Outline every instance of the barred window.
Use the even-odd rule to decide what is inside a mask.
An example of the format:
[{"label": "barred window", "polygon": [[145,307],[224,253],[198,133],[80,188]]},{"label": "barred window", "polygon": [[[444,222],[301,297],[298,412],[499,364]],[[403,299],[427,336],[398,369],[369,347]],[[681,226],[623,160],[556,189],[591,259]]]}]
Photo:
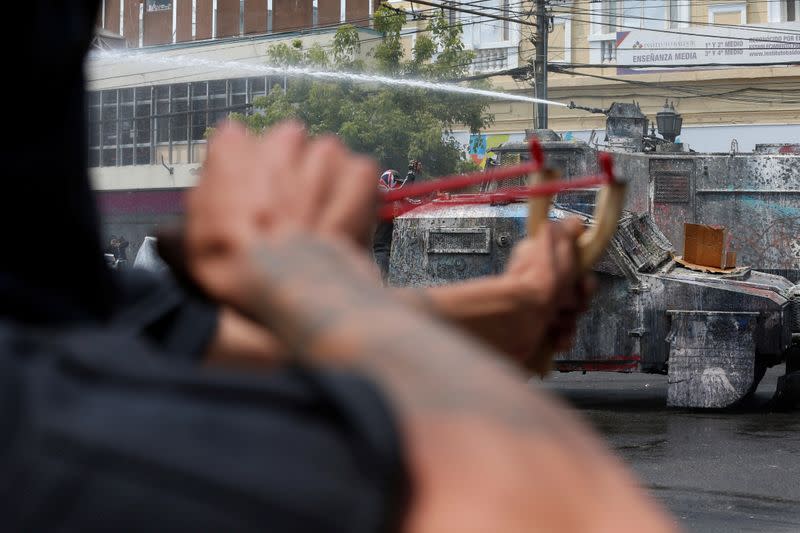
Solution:
[{"label": "barred window", "polygon": [[89,165],[93,167],[160,164],[162,155],[172,163],[195,163],[198,152],[191,150],[191,145],[205,142],[207,128],[212,127],[232,113],[250,114],[254,99],[265,96],[274,80],[264,76],[255,77],[204,81],[94,91],[87,93],[88,145]]}]

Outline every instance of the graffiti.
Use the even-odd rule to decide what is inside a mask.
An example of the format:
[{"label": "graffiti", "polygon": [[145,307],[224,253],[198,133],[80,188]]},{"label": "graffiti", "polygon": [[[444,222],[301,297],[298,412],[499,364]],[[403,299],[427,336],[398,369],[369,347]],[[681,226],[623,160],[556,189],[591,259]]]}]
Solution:
[{"label": "graffiti", "polygon": [[790,145],[781,146],[778,151],[778,154],[782,155],[795,154],[800,154],[800,145],[794,144]]},{"label": "graffiti", "polygon": [[507,134],[491,135],[493,134],[471,134],[468,146],[468,153],[471,160],[483,169],[486,165],[487,155],[493,148],[501,144],[510,140],[511,135]]},{"label": "graffiti", "polygon": [[800,242],[798,238],[800,234],[800,216],[776,218],[759,230],[752,226],[739,228],[741,231],[737,232],[737,239],[734,244],[737,249],[747,251],[742,256],[743,260],[752,265],[775,265],[771,268],[794,269],[800,268]]},{"label": "graffiti", "polygon": [[147,12],[153,12],[171,10],[172,8],[172,0],[147,0],[146,7]]}]

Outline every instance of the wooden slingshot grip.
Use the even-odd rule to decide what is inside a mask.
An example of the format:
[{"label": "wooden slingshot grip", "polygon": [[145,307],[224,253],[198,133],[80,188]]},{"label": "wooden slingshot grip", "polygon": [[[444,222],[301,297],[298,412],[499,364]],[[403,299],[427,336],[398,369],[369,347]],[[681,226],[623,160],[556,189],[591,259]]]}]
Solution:
[{"label": "wooden slingshot grip", "polygon": [[[608,177],[608,182],[597,194],[594,216],[594,224],[579,236],[576,243],[579,274],[588,272],[600,258],[615,233],[624,205],[626,185],[614,178],[611,156],[606,153],[599,153],[598,161],[601,172]],[[533,237],[542,225],[548,223],[548,215],[552,202],[552,196],[531,197],[529,204],[529,213],[527,223],[527,237]],[[526,366],[542,377],[549,372],[555,352],[550,339],[545,339],[545,345],[533,353],[526,362]],[[558,172],[544,169],[544,155],[540,144],[535,138],[530,142],[531,157],[539,163],[539,171],[534,172],[529,176],[530,186],[558,178]]]}]

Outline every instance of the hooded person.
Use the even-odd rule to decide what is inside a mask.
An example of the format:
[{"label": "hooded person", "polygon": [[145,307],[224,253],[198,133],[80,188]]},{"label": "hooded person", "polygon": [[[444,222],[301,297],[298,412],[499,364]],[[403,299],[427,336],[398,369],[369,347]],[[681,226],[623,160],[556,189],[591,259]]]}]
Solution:
[{"label": "hooded person", "polygon": [[[237,373],[210,373],[197,364],[207,330],[212,330],[217,311],[209,304],[186,305],[186,295],[170,284],[137,274],[135,282],[114,278],[104,262],[96,212],[88,181],[83,65],[100,4],[97,0],[62,2],[34,0],[8,5],[7,15],[30,24],[25,33],[15,34],[10,69],[25,81],[32,106],[9,108],[5,121],[16,129],[13,140],[3,144],[6,180],[0,212],[5,228],[20,228],[20,221],[30,221],[49,231],[56,227],[66,237],[49,242],[52,261],[43,261],[34,226],[4,232],[0,279],[0,517],[5,531],[261,531],[375,531],[397,527],[406,493],[404,462],[392,413],[375,385],[355,374],[289,365],[257,378]],[[57,165],[45,172],[35,166],[45,145]],[[6,83],[4,92],[19,85]]]}]

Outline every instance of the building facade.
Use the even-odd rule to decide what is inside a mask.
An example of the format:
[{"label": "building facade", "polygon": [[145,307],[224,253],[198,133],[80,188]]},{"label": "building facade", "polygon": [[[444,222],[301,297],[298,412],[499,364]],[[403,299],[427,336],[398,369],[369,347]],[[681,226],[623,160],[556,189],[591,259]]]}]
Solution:
[{"label": "building facade", "polygon": [[[146,47],[133,53],[90,54],[86,64],[88,91],[89,164],[96,188],[101,190],[185,186],[194,182],[196,171],[205,156],[207,130],[231,113],[248,113],[256,99],[264,96],[276,86],[286,87],[287,76],[268,73],[266,62],[268,48],[280,44],[290,44],[302,34],[269,34]],[[316,29],[303,35],[303,46],[319,45],[330,49],[336,29]],[[369,54],[376,41],[376,33],[368,28],[360,28],[361,54]]]},{"label": "building facade", "polygon": [[[136,49],[132,55],[95,55],[86,62],[89,85],[89,130],[91,175],[105,211],[137,230],[126,235],[136,247],[154,219],[172,217],[179,206],[180,191],[195,183],[204,154],[206,129],[228,113],[247,111],[255,99],[286,79],[262,71],[269,46],[302,38],[304,45],[330,46],[337,27],[344,22],[360,27],[363,57],[367,57],[379,36],[370,27],[378,0],[104,0],[98,19],[100,41]],[[652,119],[668,98],[684,118],[680,140],[694,150],[720,152],[751,150],[756,143],[797,142],[800,132],[800,0],[553,0],[549,5],[549,99],[607,110],[614,101],[637,101]],[[533,95],[531,82],[503,73],[529,64],[533,56],[534,20],[531,0],[441,0],[451,22],[462,24],[465,47],[476,52],[471,73],[490,75],[497,90]],[[534,123],[534,104],[498,100],[490,105],[496,122],[478,137],[464,130],[454,132],[475,161],[482,164],[491,147],[508,140],[520,140]],[[569,138],[602,141],[605,117],[585,111],[551,106],[549,127]],[[392,6],[408,12],[403,44],[410,53],[433,8],[407,1],[389,1]]]},{"label": "building facade", "polygon": [[[797,0],[563,0],[550,2],[549,63],[548,97],[553,100],[607,110],[613,101],[637,101],[648,116],[654,118],[668,97],[683,117],[682,141],[697,151],[751,150],[756,142],[795,142],[800,136],[800,5]],[[504,42],[506,56],[515,60],[499,65],[479,60],[493,44],[488,40],[469,41],[481,30],[468,29],[478,17],[471,13],[453,12],[464,26],[467,45],[477,51],[475,73],[490,73],[528,64],[534,55],[532,42],[535,37],[531,2],[488,0],[468,3],[468,9],[518,19],[516,43]],[[499,102],[490,106],[497,120],[485,135],[484,144],[522,137],[522,131],[533,126],[534,105],[515,102]],[[562,107],[549,107],[549,127],[571,138],[601,138],[604,127],[604,116]],[[507,76],[492,77],[494,86],[501,90],[533,95],[532,83]],[[486,16],[478,24],[502,27],[504,22]],[[461,131],[460,137],[466,144],[470,134]]]},{"label": "building facade", "polygon": [[[800,0],[562,0],[550,3],[549,60],[549,96],[552,100],[605,110],[615,101],[638,101],[646,114],[653,117],[668,98],[683,116],[682,142],[699,151],[726,151],[732,143],[742,150],[751,149],[756,142],[786,142],[800,137]],[[205,129],[227,113],[246,110],[254,99],[282,80],[196,68],[177,69],[127,64],[119,60],[90,62],[90,164],[105,169],[142,165],[179,165],[196,163],[203,157]],[[365,43],[376,40],[369,27],[380,0],[103,0],[98,22],[104,35],[119,33],[126,45],[154,56],[191,56],[223,61],[260,61],[269,45],[302,37],[304,44],[329,43],[336,28],[344,21],[362,28]],[[530,64],[535,33],[532,1],[511,0],[441,1],[451,21],[462,24],[465,47],[475,52],[472,73],[491,75]],[[534,105],[499,101],[490,105],[496,121],[478,142],[463,130],[455,133],[479,162],[489,145],[522,138],[524,130],[533,127]],[[597,139],[604,126],[604,116],[577,110],[551,106],[549,126],[570,138]],[[433,8],[404,0],[392,0],[389,4],[408,13],[404,42],[409,55]],[[531,83],[509,75],[492,76],[493,85],[499,90],[534,95]],[[626,65],[625,61],[645,58],[646,63]],[[757,43],[769,49],[754,52]]]},{"label": "building facade", "polygon": [[369,27],[375,4],[370,0],[264,0],[258,3],[251,0],[104,0],[99,16],[95,49],[86,60],[89,156],[90,174],[102,216],[104,240],[108,241],[112,235],[123,235],[131,244],[129,256],[134,257],[146,235],[151,235],[157,226],[175,221],[181,212],[185,188],[195,185],[205,153],[207,129],[232,112],[248,113],[256,99],[264,96],[276,86],[286,86],[287,78],[266,69],[268,48],[281,44],[291,45],[300,38],[305,48],[317,45],[330,50],[336,30],[343,22],[356,26],[362,43],[360,54],[366,57],[377,42],[377,33]]},{"label": "building facade", "polygon": [[316,28],[331,27],[344,22],[359,26],[369,27],[374,8],[381,3],[377,0],[103,0],[96,25],[106,31],[120,35],[124,38],[127,47],[133,48],[261,34],[272,34],[301,32]]}]

